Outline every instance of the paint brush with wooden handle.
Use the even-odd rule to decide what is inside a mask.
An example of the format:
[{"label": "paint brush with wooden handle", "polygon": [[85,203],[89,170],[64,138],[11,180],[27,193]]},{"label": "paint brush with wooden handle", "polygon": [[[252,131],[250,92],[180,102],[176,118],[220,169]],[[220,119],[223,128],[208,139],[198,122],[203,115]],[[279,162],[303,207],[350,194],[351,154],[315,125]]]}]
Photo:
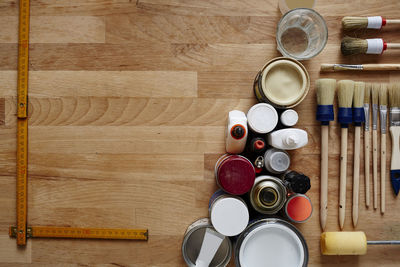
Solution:
[{"label": "paint brush with wooden handle", "polygon": [[378,185],[378,169],[377,171],[378,165],[378,144],[377,133],[378,111],[378,106],[379,96],[380,84],[374,83],[372,86],[372,131],[373,147],[372,145],[373,153],[373,204],[373,208],[377,210],[378,202],[378,189],[377,191]]},{"label": "paint brush with wooden handle", "polygon": [[370,83],[366,83],[365,87],[364,100],[364,115],[365,119],[364,128],[364,165],[365,187],[365,199],[366,207],[368,208],[370,204],[370,129],[369,123],[370,119],[370,106],[371,90],[372,84]]},{"label": "paint brush with wooden handle", "polygon": [[316,86],[317,104],[318,102],[316,117],[317,121],[321,121],[321,170],[320,193],[320,221],[321,227],[324,231],[326,224],[327,215],[328,207],[328,157],[329,121],[334,121],[334,113],[333,104],[336,86],[336,79],[318,79],[315,84]]},{"label": "paint brush with wooden handle", "polygon": [[342,64],[329,64],[323,63],[325,64],[321,64],[320,72],[326,72],[347,71],[399,71],[400,69],[400,64],[394,64],[396,63],[388,64],[360,64],[356,65]]},{"label": "paint brush with wooden handle", "polygon": [[341,51],[343,55],[370,54],[382,54],[385,50],[400,49],[400,43],[386,43],[383,39],[379,38],[371,39],[363,39],[348,37],[344,37],[341,43]]},{"label": "paint brush with wooden handle", "polygon": [[384,214],[385,210],[385,191],[386,169],[386,135],[387,113],[387,85],[382,83],[381,88],[379,94],[380,115],[381,137],[381,214]]},{"label": "paint brush with wooden handle", "polygon": [[353,179],[353,193],[352,214],[353,226],[356,227],[358,222],[359,202],[359,184],[360,152],[361,130],[361,124],[365,121],[363,103],[364,99],[365,83],[363,82],[355,82],[354,85],[353,111],[353,119],[355,127],[354,148],[354,156]]},{"label": "paint brush with wooden handle", "polygon": [[366,29],[380,29],[384,26],[390,24],[400,24],[400,20],[398,19],[386,19],[380,16],[362,17],[353,17],[347,16],[342,19],[342,25],[344,30]]},{"label": "paint brush with wooden handle", "polygon": [[344,226],[345,217],[346,199],[346,190],[347,168],[347,146],[348,130],[348,126],[352,121],[352,104],[354,89],[354,81],[348,80],[340,80],[338,83],[338,103],[339,107],[338,116],[338,120],[342,127],[341,134],[341,142],[340,165],[340,186],[339,190],[340,194],[339,199],[339,225],[342,230]]},{"label": "paint brush with wooden handle", "polygon": [[392,140],[391,170],[390,173],[392,186],[397,197],[400,189],[400,146],[399,142],[400,136],[400,84],[396,83],[391,85],[389,89],[389,93],[390,115],[389,113],[390,121],[390,129]]}]

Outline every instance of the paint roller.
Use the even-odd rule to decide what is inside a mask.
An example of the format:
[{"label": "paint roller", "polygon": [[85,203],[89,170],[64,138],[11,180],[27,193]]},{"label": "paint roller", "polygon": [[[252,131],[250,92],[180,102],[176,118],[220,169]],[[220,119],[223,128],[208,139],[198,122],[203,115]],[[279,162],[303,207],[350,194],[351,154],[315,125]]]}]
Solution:
[{"label": "paint roller", "polygon": [[321,234],[321,253],[324,255],[365,255],[367,251],[367,245],[400,245],[400,240],[382,241],[368,241],[364,232],[359,231],[357,232],[325,232]]}]

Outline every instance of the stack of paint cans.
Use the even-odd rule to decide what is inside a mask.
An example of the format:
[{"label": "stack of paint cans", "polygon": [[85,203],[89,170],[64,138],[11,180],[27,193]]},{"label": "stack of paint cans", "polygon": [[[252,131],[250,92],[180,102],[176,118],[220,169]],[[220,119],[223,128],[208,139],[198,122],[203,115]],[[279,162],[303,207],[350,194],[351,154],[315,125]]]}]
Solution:
[{"label": "stack of paint cans", "polygon": [[216,161],[214,173],[219,190],[212,195],[209,202],[209,218],[205,218],[192,224],[185,233],[182,249],[183,256],[188,266],[227,266],[233,252],[236,266],[247,267],[270,266],[307,266],[308,260],[308,250],[306,242],[301,233],[292,223],[304,223],[312,216],[312,207],[311,200],[305,195],[311,186],[309,177],[303,174],[290,169],[291,162],[290,155],[287,150],[299,149],[308,143],[308,134],[303,130],[291,127],[297,124],[298,116],[296,111],[265,101],[267,103],[259,103],[251,107],[246,114],[242,111],[234,110],[229,112],[226,133],[226,153]]}]

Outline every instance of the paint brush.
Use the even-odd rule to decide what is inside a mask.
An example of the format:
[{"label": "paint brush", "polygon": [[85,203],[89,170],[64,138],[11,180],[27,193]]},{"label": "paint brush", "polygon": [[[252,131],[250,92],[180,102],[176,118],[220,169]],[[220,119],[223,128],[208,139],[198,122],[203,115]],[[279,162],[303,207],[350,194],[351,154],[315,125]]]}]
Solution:
[{"label": "paint brush", "polygon": [[340,182],[339,213],[339,224],[341,229],[343,229],[345,218],[346,196],[346,190],[347,168],[347,146],[348,130],[348,126],[352,121],[352,104],[354,89],[354,81],[348,80],[340,80],[338,83],[338,103],[339,107],[338,116],[338,120],[341,125],[341,143],[340,166]]},{"label": "paint brush", "polygon": [[348,37],[344,37],[341,43],[341,51],[343,55],[369,54],[382,54],[384,50],[391,49],[400,49],[400,43],[386,43],[383,39],[379,38],[371,39],[363,39]]},{"label": "paint brush", "polygon": [[381,214],[384,214],[385,210],[385,188],[386,166],[386,135],[387,113],[387,86],[386,84],[382,84],[379,93],[379,101],[380,115],[381,137]]},{"label": "paint brush", "polygon": [[389,113],[390,121],[390,129],[392,140],[391,170],[391,180],[392,186],[396,195],[398,195],[400,188],[400,147],[399,143],[400,133],[400,84],[396,83],[391,85],[389,89],[389,95],[390,115]]},{"label": "paint brush", "polygon": [[400,24],[400,20],[396,19],[386,19],[380,16],[362,17],[353,17],[347,16],[342,19],[342,26],[344,30],[366,29],[380,29],[384,26],[390,24]]},{"label": "paint brush", "polygon": [[356,65],[340,64],[327,64],[323,63],[325,64],[321,64],[320,72],[327,72],[346,71],[399,71],[400,69],[400,64],[360,64]]},{"label": "paint brush", "polygon": [[354,148],[354,154],[353,177],[353,195],[352,212],[353,226],[356,227],[358,222],[359,200],[359,185],[360,151],[361,129],[361,124],[365,121],[364,110],[363,106],[365,86],[365,82],[355,82],[354,85],[353,110],[353,119],[355,127]]},{"label": "paint brush", "polygon": [[378,175],[377,167],[378,161],[378,155],[377,153],[378,149],[377,132],[378,110],[379,92],[380,88],[380,84],[374,83],[372,86],[372,134],[373,144],[372,148],[373,150],[373,197],[374,197],[373,201],[373,205],[374,209],[377,209],[378,203],[378,195],[377,191]]},{"label": "paint brush", "polygon": [[328,150],[329,128],[329,122],[334,120],[334,116],[333,103],[335,94],[336,86],[336,79],[318,79],[316,82],[316,89],[317,101],[318,105],[317,108],[316,119],[321,122],[321,171],[320,194],[320,224],[322,229],[324,230],[326,225],[327,214],[328,208]]},{"label": "paint brush", "polygon": [[370,83],[366,83],[365,87],[364,98],[364,115],[365,119],[364,128],[364,166],[365,172],[364,170],[365,182],[365,199],[366,207],[368,208],[370,204],[370,129],[369,123],[370,119],[370,106],[371,90],[372,84]]}]

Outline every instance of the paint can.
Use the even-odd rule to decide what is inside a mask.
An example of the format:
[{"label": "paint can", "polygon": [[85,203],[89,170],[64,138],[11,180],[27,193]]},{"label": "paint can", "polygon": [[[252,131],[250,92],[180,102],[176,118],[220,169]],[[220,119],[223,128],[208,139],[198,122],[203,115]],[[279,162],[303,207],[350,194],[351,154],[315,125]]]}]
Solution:
[{"label": "paint can", "polygon": [[264,103],[260,103],[255,105],[250,108],[247,114],[247,120],[249,128],[254,132],[260,134],[265,134],[270,132],[274,130],[278,123],[278,113],[272,105]]},{"label": "paint can", "polygon": [[238,155],[233,155],[225,154],[218,159],[215,166],[215,173],[216,181],[219,187],[226,192],[233,195],[241,195],[246,193],[250,190],[254,183],[255,177],[255,169],[252,163],[246,158],[242,156]]},{"label": "paint can", "polygon": [[219,190],[214,193],[210,199],[209,204],[209,213],[212,224],[216,231],[226,236],[234,236],[238,235],[245,229],[248,224],[249,220],[249,212],[246,204],[240,197],[229,195],[222,191],[223,190]]},{"label": "paint can", "polygon": [[311,201],[306,195],[302,194],[294,194],[288,198],[285,204],[284,212],[286,217],[291,221],[295,223],[303,223],[307,221],[312,215],[313,208],[312,205]]},{"label": "paint can", "polygon": [[[211,224],[210,220],[207,218],[203,218],[196,221],[189,226],[185,232],[182,244],[182,255],[188,267],[194,267],[201,248],[204,236],[207,228],[214,229]],[[225,267],[229,262],[231,257],[232,251],[232,245],[230,239],[227,237],[225,237],[215,255],[209,266],[216,267]]]},{"label": "paint can", "polygon": [[278,174],[283,173],[288,170],[288,169],[290,165],[290,157],[288,153],[286,151],[274,148],[271,148],[266,151],[264,155],[264,159],[265,169],[269,172],[274,174]]},{"label": "paint can", "polygon": [[249,225],[238,238],[235,247],[234,256],[235,254],[235,265],[238,267],[275,267],[279,266],[290,267],[306,267],[308,263],[308,248],[305,239],[297,228],[291,224],[283,220],[275,218],[265,218],[254,222]]},{"label": "paint can", "polygon": [[280,117],[280,121],[282,124],[283,125],[287,127],[291,127],[297,124],[299,118],[298,114],[295,110],[291,109],[288,109],[283,112],[282,113]]},{"label": "paint can", "polygon": [[266,176],[260,176],[256,178],[255,183],[250,192],[249,199],[250,197],[250,202],[254,209],[260,213],[265,214],[276,214],[284,205],[286,201],[286,197],[287,193],[286,188],[280,179],[275,177],[264,175]]},{"label": "paint can", "polygon": [[303,101],[307,95],[310,87],[310,77],[305,67],[298,61],[294,59],[286,57],[279,57],[273,59],[266,63],[260,72],[256,76],[253,87],[255,95],[258,101],[271,104],[276,108],[282,108],[282,109],[295,107]]}]

